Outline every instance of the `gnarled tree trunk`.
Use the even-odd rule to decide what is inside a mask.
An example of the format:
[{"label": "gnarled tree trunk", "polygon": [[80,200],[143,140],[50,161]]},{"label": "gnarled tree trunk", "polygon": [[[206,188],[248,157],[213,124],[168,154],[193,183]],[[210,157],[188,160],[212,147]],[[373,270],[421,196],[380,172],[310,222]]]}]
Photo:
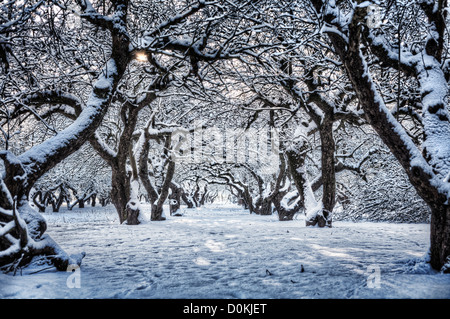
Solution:
[{"label": "gnarled tree trunk", "polygon": [[[448,261],[450,254],[450,224],[449,220],[448,187],[442,180],[442,173],[448,174],[446,159],[440,158],[439,146],[447,147],[449,139],[450,131],[450,120],[445,101],[448,92],[447,83],[439,62],[439,50],[428,50],[436,41],[434,37],[429,37],[423,51],[411,56],[408,65],[394,59],[382,40],[372,44],[373,49],[380,50],[385,54],[377,54],[387,65],[398,67],[401,71],[417,78],[422,90],[421,100],[423,109],[424,132],[423,155],[408,136],[403,128],[392,115],[377,90],[362,52],[362,26],[367,13],[366,8],[358,7],[354,11],[345,38],[341,37],[338,32],[332,32],[326,33],[334,49],[343,64],[367,118],[370,124],[403,167],[411,183],[415,188],[417,192],[431,208],[430,257],[431,266],[436,269],[443,267]],[[429,26],[438,32],[434,34],[441,42],[444,23],[437,23],[443,18],[443,14],[435,14],[435,1],[428,2],[422,1],[421,6],[429,21]],[[333,21],[339,21],[335,10],[324,15],[327,22],[333,25]],[[327,9],[322,0],[311,0],[318,13]],[[438,1],[439,7],[443,7],[444,1]],[[442,86],[434,84],[442,84],[446,89],[442,91]]]},{"label": "gnarled tree trunk", "polygon": [[[3,224],[0,228],[0,266],[18,267],[25,264],[37,255],[48,255],[59,270],[66,270],[70,263],[81,264],[81,258],[71,258],[48,236],[44,235],[46,224],[40,215],[29,206],[28,197],[31,189],[38,179],[57,164],[80,148],[95,131],[99,126],[112,100],[118,84],[121,79],[130,60],[129,47],[130,42],[123,26],[126,24],[127,1],[117,1],[114,5],[113,11],[117,13],[116,18],[111,25],[112,46],[111,55],[100,75],[93,87],[90,97],[80,114],[74,122],[56,135],[16,157],[8,151],[0,151],[0,157],[4,163],[5,168],[4,177],[0,182],[0,218]],[[39,102],[42,104],[52,104],[51,97]],[[59,101],[60,94],[56,91],[52,97]]]},{"label": "gnarled tree trunk", "polygon": [[325,113],[322,123],[321,122],[319,128],[321,143],[321,168],[323,184],[323,190],[322,201],[323,207],[322,214],[317,214],[319,228],[326,226],[331,227],[332,223],[332,214],[336,201],[336,183],[335,160],[335,144],[333,134],[333,124],[332,115]]}]

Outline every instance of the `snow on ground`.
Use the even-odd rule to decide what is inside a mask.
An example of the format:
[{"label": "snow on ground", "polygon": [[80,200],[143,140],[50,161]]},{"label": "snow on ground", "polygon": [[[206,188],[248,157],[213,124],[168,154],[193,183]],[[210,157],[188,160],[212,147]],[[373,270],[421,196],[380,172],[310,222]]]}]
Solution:
[{"label": "snow on ground", "polygon": [[70,254],[86,252],[81,268],[74,272],[61,272],[51,269],[29,274],[43,268],[33,267],[16,274],[0,274],[0,298],[166,298],[206,299],[229,298],[251,299],[344,298],[450,298],[450,276],[431,270],[426,262],[415,262],[426,254],[429,241],[429,224],[409,224],[334,222],[332,228],[305,227],[304,216],[288,222],[278,222],[276,216],[257,216],[235,206],[212,206],[196,209],[182,209],[186,213],[181,217],[168,217],[164,222],[147,222],[137,226],[119,225],[118,218],[112,206],[43,214],[48,222],[48,233]]}]

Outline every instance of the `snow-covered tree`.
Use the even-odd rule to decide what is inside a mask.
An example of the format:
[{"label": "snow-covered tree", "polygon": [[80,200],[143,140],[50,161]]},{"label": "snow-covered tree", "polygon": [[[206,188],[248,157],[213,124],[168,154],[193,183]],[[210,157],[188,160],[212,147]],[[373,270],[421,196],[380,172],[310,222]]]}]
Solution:
[{"label": "snow-covered tree", "polygon": [[[450,125],[447,100],[448,91],[447,76],[448,71],[447,66],[445,41],[446,35],[446,1],[418,1],[410,5],[416,9],[415,14],[405,15],[403,20],[398,22],[403,24],[405,33],[395,42],[391,35],[398,32],[392,32],[393,24],[371,23],[378,18],[371,10],[373,4],[369,1],[354,1],[350,7],[334,1],[310,1],[319,17],[316,22],[321,28],[321,32],[327,35],[328,40],[346,71],[366,116],[368,121],[404,169],[411,183],[431,209],[431,228],[430,261],[433,268],[440,269],[448,260],[450,250],[448,221],[450,217],[450,212],[448,203],[450,195],[448,154],[450,137]],[[377,83],[367,62],[369,54],[374,55],[383,65],[400,71],[404,77],[409,77],[415,80],[421,106],[420,112],[423,128],[423,140],[418,146],[401,124],[392,114],[377,87]],[[388,19],[393,13],[390,2],[381,2],[381,11]]]},{"label": "snow-covered tree", "polygon": [[[126,16],[128,1],[112,1],[109,17],[99,13],[86,1],[79,1],[80,17],[108,34],[109,42],[105,49],[107,57],[96,72],[96,78],[84,103],[63,81],[58,82],[58,78],[65,75],[64,71],[74,72],[73,66],[78,64],[75,60],[85,52],[79,52],[86,48],[73,46],[77,39],[88,39],[90,30],[84,30],[82,22],[68,19],[74,16],[64,3],[57,3],[47,6],[41,1],[34,4],[10,2],[1,6],[9,18],[0,25],[0,32],[8,44],[3,62],[7,72],[4,76],[2,95],[3,103],[12,107],[6,112],[8,121],[12,112],[20,113],[23,109],[36,115],[35,108],[27,106],[33,101],[38,106],[60,105],[61,110],[66,104],[75,107],[84,106],[73,123],[40,143],[18,154],[14,154],[8,149],[1,151],[0,156],[5,167],[2,174],[0,203],[2,224],[0,241],[1,249],[1,265],[9,265],[15,267],[25,264],[35,255],[48,254],[58,269],[65,270],[70,263],[78,263],[82,261],[73,261],[45,234],[46,223],[29,205],[28,196],[35,182],[54,166],[79,148],[93,133],[100,124],[111,102],[118,84],[131,58],[129,37],[126,31]],[[46,62],[34,70],[23,68],[32,59],[32,65],[39,61]],[[40,77],[54,79],[52,83],[39,82]],[[40,44],[33,42],[33,38],[42,35]],[[64,70],[58,63],[68,67]],[[18,82],[19,78],[26,80]]]},{"label": "snow-covered tree", "polygon": [[[450,193],[450,119],[448,103],[447,12],[446,0],[405,2],[379,1],[357,1],[185,0],[168,2],[136,0],[62,0],[11,2],[0,5],[0,197],[0,266],[9,269],[20,267],[37,255],[46,255],[62,271],[71,263],[81,263],[80,257],[70,258],[45,234],[46,222],[30,204],[32,200],[41,212],[50,203],[56,212],[65,200],[70,208],[102,193],[110,193],[121,223],[139,224],[139,199],[142,194],[152,203],[152,220],[163,220],[162,206],[169,199],[172,214],[183,199],[188,206],[204,205],[213,187],[226,187],[253,213],[272,214],[274,207],[282,221],[305,209],[308,225],[331,226],[331,214],[339,200],[344,207],[371,207],[369,192],[384,190],[389,183],[397,191],[406,190],[404,174],[389,180],[382,173],[377,176],[365,166],[383,158],[387,171],[402,165],[410,184],[431,210],[431,265],[438,270],[450,257],[449,201]],[[347,133],[368,123],[388,149],[371,147],[363,135]],[[96,180],[88,177],[106,173],[108,178]],[[89,155],[93,148],[103,161]],[[360,205],[347,202],[356,198],[364,204]],[[391,152],[399,163],[391,163]],[[371,189],[366,182],[369,178],[374,182]],[[279,133],[276,148],[274,131]],[[417,198],[408,189],[408,198]],[[386,198],[395,202],[400,196]]]}]

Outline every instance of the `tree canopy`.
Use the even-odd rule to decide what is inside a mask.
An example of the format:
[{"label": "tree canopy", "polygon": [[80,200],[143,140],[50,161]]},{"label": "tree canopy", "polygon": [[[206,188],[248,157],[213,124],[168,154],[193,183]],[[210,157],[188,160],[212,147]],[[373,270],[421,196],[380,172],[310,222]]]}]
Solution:
[{"label": "tree canopy", "polygon": [[193,208],[224,196],[257,214],[278,214],[280,222],[290,220],[298,213],[306,213],[306,225],[332,227],[333,218],[365,218],[431,222],[431,265],[438,270],[450,259],[450,119],[448,103],[449,66],[447,1],[346,1],[196,0],[157,1],[123,0],[30,0],[3,2],[0,8],[0,268],[12,269],[25,265],[35,256],[47,255],[59,269],[65,270],[69,264],[81,262],[82,256],[69,256],[45,233],[46,223],[40,214],[49,204],[57,212],[62,205],[84,207],[85,203],[113,204],[121,222],[131,226],[142,222],[140,201],[151,202],[151,221],[165,220],[164,203],[170,203],[170,214],[178,214],[181,203]]}]

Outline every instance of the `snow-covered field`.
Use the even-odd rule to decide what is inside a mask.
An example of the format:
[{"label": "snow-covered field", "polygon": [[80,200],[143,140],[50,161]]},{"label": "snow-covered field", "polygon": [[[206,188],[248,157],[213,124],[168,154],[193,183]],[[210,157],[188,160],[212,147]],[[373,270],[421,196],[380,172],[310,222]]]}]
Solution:
[{"label": "snow-covered field", "polygon": [[73,272],[58,272],[50,268],[30,275],[41,268],[35,266],[16,274],[0,274],[0,298],[204,298],[208,299],[225,298],[257,299],[340,298],[450,298],[450,276],[433,271],[419,259],[426,254],[429,241],[429,224],[407,224],[334,222],[333,228],[306,227],[302,216],[291,222],[278,222],[276,216],[256,216],[234,206],[210,206],[198,209],[185,210],[182,217],[168,217],[165,222],[147,222],[137,226],[119,225],[115,210],[109,206],[105,208],[88,208],[59,213],[46,213],[49,234],[70,254],[86,252],[81,268]]}]

